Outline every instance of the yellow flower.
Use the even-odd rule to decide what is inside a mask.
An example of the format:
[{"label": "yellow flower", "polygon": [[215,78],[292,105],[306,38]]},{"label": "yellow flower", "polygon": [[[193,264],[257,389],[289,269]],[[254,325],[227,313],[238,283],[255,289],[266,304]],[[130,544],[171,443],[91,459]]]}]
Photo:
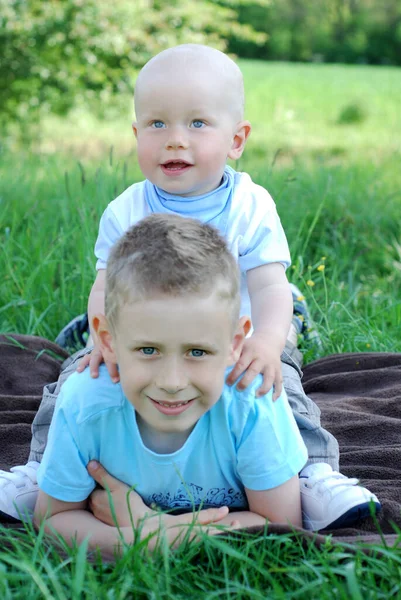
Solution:
[{"label": "yellow flower", "polygon": [[325,261],[326,260],[326,256],[324,256],[320,258],[322,259],[320,260]]},{"label": "yellow flower", "polygon": [[300,295],[295,299],[298,301],[303,302],[301,301],[305,300],[305,296],[304,295]]},{"label": "yellow flower", "polygon": [[315,285],[314,281],[313,281],[309,279],[310,280],[307,280],[306,284],[311,287],[313,287]]},{"label": "yellow flower", "polygon": [[369,344],[368,342],[366,345],[367,348],[370,348],[371,346],[370,342]]},{"label": "yellow flower", "polygon": [[322,264],[317,267],[317,271],[321,272],[324,271],[325,267],[325,266],[326,265]]}]

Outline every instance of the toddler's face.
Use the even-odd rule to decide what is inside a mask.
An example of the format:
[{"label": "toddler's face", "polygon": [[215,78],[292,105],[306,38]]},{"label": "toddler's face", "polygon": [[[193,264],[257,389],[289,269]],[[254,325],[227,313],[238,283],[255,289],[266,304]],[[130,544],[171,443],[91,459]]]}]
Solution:
[{"label": "toddler's face", "polygon": [[143,84],[136,104],[137,121],[134,125],[134,131],[137,137],[138,161],[144,176],[154,184],[169,193],[182,196],[191,196],[204,194],[215,189],[220,185],[227,158],[238,158],[234,150],[240,142],[236,136],[238,123],[229,106],[221,83],[217,81],[207,81],[205,76],[195,74],[183,77],[179,74],[173,77],[161,75],[153,80],[148,80],[145,88]]},{"label": "toddler's face", "polygon": [[177,296],[162,295],[138,300],[124,306],[119,313],[112,343],[119,368],[121,385],[126,397],[137,411],[139,428],[142,434],[144,429],[154,437],[164,433],[187,436],[200,417],[216,403],[222,392],[226,367],[235,362],[239,355],[243,337],[240,333],[233,334],[231,315],[227,303],[214,291],[209,297],[193,295]]}]

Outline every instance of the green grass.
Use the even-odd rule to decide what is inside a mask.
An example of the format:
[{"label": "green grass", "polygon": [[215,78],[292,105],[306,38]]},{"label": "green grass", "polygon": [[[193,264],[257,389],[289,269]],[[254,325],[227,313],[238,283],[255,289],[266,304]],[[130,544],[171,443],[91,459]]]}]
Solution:
[{"label": "green grass", "polygon": [[[322,354],[351,351],[401,351],[401,154],[400,69],[329,65],[266,64],[242,61],[247,91],[247,115],[255,128],[240,166],[273,194],[288,237],[294,261],[288,275],[304,292],[323,338]],[[126,114],[113,115],[103,123],[85,114],[74,114],[63,121],[52,117],[41,124],[40,134],[29,147],[10,139],[2,151],[0,165],[0,331],[36,334],[53,339],[67,320],[84,310],[94,274],[93,248],[100,216],[108,202],[141,176],[136,164],[134,140],[130,132],[130,104],[127,98]],[[160,553],[150,557],[137,545],[113,566],[86,560],[85,548],[59,555],[29,533],[11,533],[0,529],[0,598],[269,598],[400,598],[401,550],[378,547],[370,557],[328,544],[319,550],[287,535],[267,539],[244,537],[234,543],[212,538],[175,553]],[[306,359],[318,356],[312,349]]]},{"label": "green grass", "polygon": [[71,550],[64,545],[60,553],[45,543],[28,528],[25,532],[0,531],[0,538],[3,548],[0,552],[0,597],[5,600],[12,598],[47,599],[115,599],[124,598],[147,599],[213,599],[217,598],[254,599],[276,598],[291,599],[335,599],[396,598],[401,593],[400,574],[401,559],[400,552],[386,547],[372,546],[368,556],[360,549],[337,546],[328,538],[325,545],[318,548],[312,543],[307,544],[295,535],[254,536],[249,534],[226,538],[205,538],[172,552],[165,547],[152,555],[138,544],[128,549],[123,557],[114,564],[105,564],[99,557],[88,555],[86,545]]}]

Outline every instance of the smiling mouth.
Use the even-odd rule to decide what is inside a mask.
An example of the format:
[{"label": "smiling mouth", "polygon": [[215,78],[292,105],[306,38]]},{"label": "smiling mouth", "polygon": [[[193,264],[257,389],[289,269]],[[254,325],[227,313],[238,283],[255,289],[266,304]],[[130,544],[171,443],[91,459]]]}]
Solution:
[{"label": "smiling mouth", "polygon": [[171,160],[169,161],[164,162],[166,163],[161,164],[161,168],[166,172],[174,173],[189,169],[189,168],[193,166],[193,165],[185,161],[179,160]]},{"label": "smiling mouth", "polygon": [[186,401],[173,403],[171,402],[164,402],[156,400],[152,398],[151,399],[151,400],[161,406],[168,408],[174,408],[184,406],[191,402],[192,402],[193,399]]},{"label": "smiling mouth", "polygon": [[164,415],[174,417],[179,415],[189,409],[191,405],[195,402],[196,398],[191,399],[186,401],[176,402],[168,402],[156,400],[150,397],[148,397],[151,402],[156,409],[158,411]]}]

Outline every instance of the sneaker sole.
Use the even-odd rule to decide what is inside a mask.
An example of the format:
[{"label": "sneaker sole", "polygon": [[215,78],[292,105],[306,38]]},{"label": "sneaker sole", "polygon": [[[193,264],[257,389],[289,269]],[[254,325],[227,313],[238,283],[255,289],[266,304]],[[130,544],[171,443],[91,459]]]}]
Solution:
[{"label": "sneaker sole", "polygon": [[[318,525],[308,520],[304,523],[304,527],[309,530],[318,531],[350,527],[354,525],[361,520],[371,516],[371,501],[369,501],[352,507],[335,520],[330,523],[320,522]],[[374,502],[375,514],[379,513],[381,509],[381,504],[378,502]]]},{"label": "sneaker sole", "polygon": [[0,510],[0,522],[15,523],[21,523],[21,520],[10,515]]},{"label": "sneaker sole", "polygon": [[[363,519],[371,516],[371,505],[370,501],[352,508],[342,515],[336,520],[324,527],[327,529],[334,529],[342,527],[346,527],[350,526]],[[376,515],[381,509],[381,503],[374,503],[375,513]]]}]

